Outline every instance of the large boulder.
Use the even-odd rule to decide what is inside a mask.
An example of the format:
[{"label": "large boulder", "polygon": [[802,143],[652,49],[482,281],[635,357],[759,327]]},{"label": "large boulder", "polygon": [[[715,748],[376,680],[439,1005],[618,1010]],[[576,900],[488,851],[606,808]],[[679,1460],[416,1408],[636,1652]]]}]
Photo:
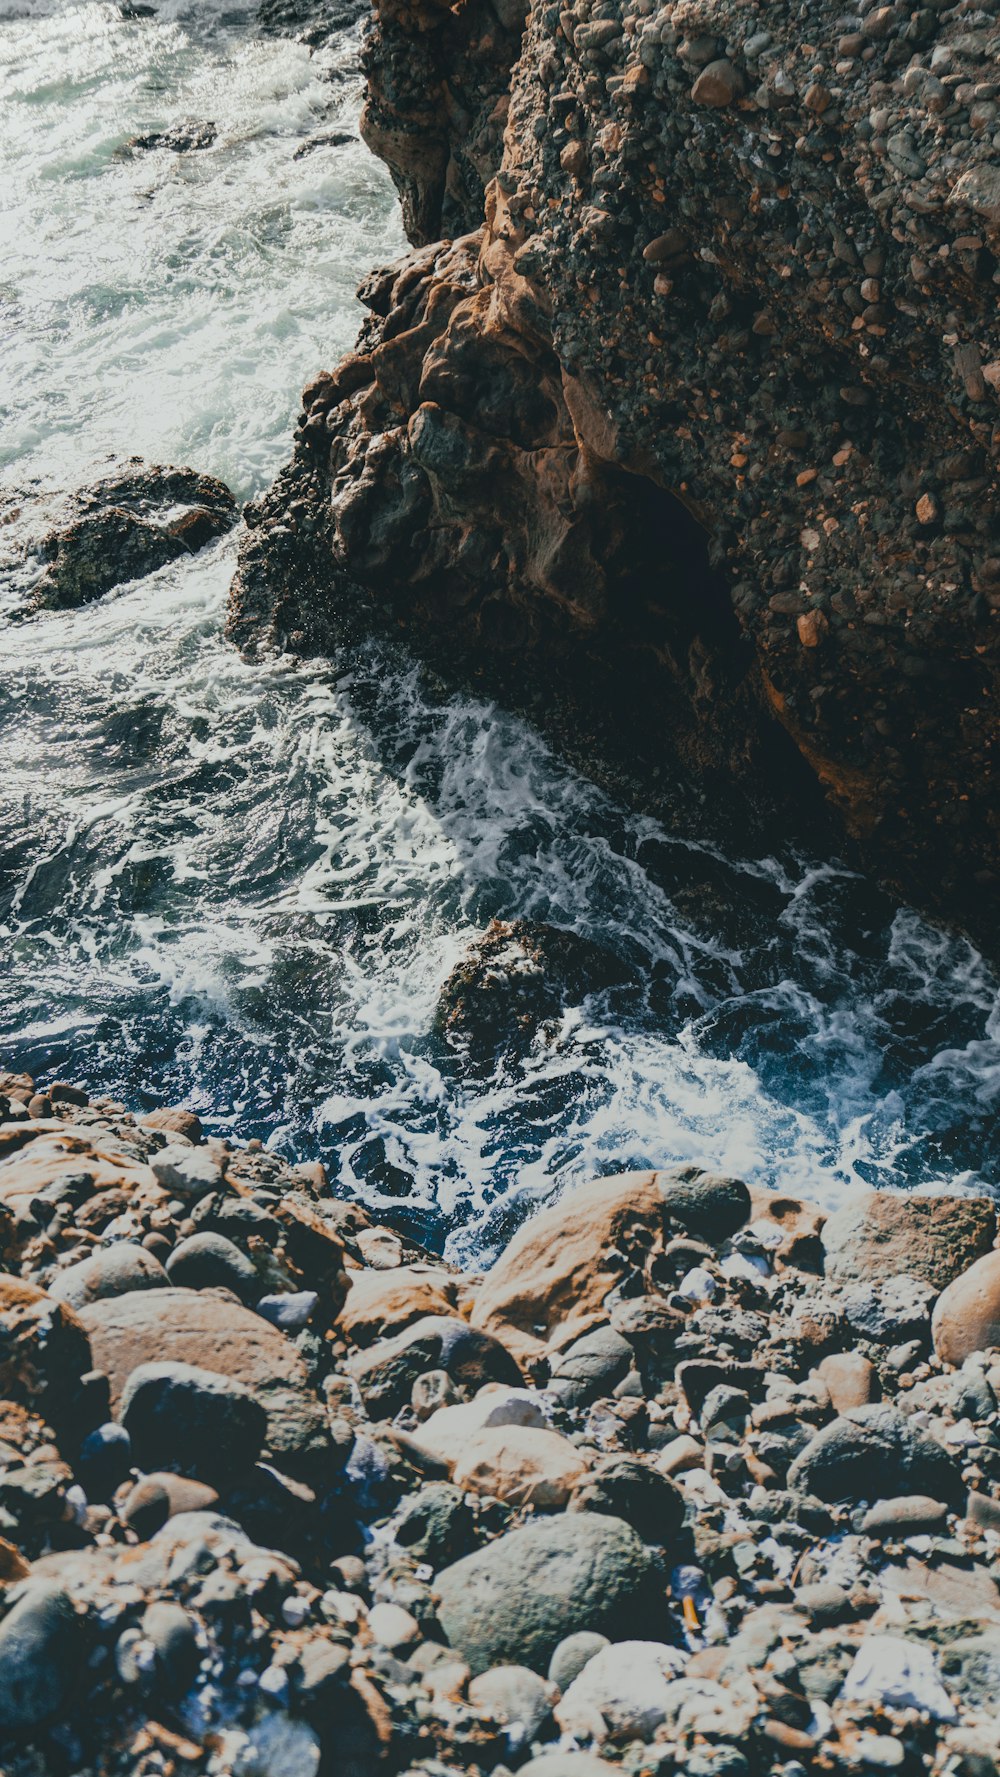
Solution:
[{"label": "large boulder", "polygon": [[872,1190],[854,1196],[827,1220],[822,1231],[825,1275],[839,1282],[871,1281],[902,1274],[912,1276],[941,1290],[993,1247],[997,1236],[997,1205],[984,1198],[950,1196],[928,1197]]},{"label": "large boulder", "polygon": [[241,1476],[254,1464],[267,1434],[268,1422],[264,1406],[249,1389],[230,1377],[193,1365],[174,1361],[141,1364],[130,1374],[123,1390],[119,1409],[121,1421],[128,1433],[136,1463],[147,1471],[176,1466],[185,1474],[217,1486]]},{"label": "large boulder", "polygon": [[454,1315],[457,1301],[457,1278],[442,1267],[413,1263],[386,1270],[378,1269],[355,1270],[348,1273],[349,1291],[339,1318],[339,1325],[344,1334],[360,1347],[400,1332],[417,1320],[429,1316],[449,1317]]},{"label": "large boulder", "polygon": [[872,1501],[917,1493],[958,1506],[964,1496],[960,1472],[952,1456],[924,1431],[887,1403],[876,1403],[853,1409],[822,1428],[807,1444],[788,1471],[788,1485],[827,1501]]},{"label": "large boulder", "polygon": [[979,1259],[951,1283],[938,1298],[932,1318],[932,1335],[936,1353],[943,1361],[958,1366],[974,1352],[1000,1346],[1000,1252],[990,1252]]},{"label": "large boulder", "polygon": [[607,1319],[606,1298],[623,1280],[623,1264],[640,1268],[662,1240],[669,1221],[694,1234],[720,1240],[735,1231],[750,1215],[750,1195],[740,1180],[705,1173],[694,1167],[662,1172],[631,1172],[595,1180],[571,1190],[531,1219],[515,1235],[478,1290],[470,1315],[473,1324],[500,1337],[524,1362],[563,1350]]},{"label": "large boulder", "polygon": [[663,1579],[656,1562],[632,1528],[616,1518],[584,1513],[565,1515],[511,1532],[441,1571],[436,1578],[439,1620],[449,1643],[460,1653],[475,1674],[500,1663],[524,1664],[545,1675],[555,1647],[570,1633],[589,1629],[619,1640],[632,1633],[656,1636],[666,1628]]},{"label": "large boulder", "polygon": [[102,1300],[80,1310],[80,1319],[90,1338],[94,1364],[109,1375],[113,1406],[120,1407],[131,1374],[144,1364],[179,1363],[214,1372],[244,1386],[267,1412],[267,1446],[281,1467],[312,1472],[324,1466],[328,1445],[325,1414],[310,1385],[304,1362],[293,1344],[279,1330],[229,1297],[209,1291],[172,1288]]}]

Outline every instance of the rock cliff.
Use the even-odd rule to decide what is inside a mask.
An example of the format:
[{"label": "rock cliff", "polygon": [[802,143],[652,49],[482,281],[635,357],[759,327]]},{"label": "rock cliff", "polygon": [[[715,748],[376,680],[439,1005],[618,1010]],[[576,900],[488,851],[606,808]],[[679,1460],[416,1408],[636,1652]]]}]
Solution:
[{"label": "rock cliff", "polygon": [[240,643],[327,647],[363,614],[401,624],[432,657],[470,671],[656,784],[686,772],[715,795],[727,784],[749,810],[820,785],[865,860],[902,891],[988,937],[1000,868],[1000,804],[994,782],[1000,583],[1000,10],[995,0],[951,6],[750,4],[750,0],[578,0],[573,7],[535,5],[523,29],[514,0],[471,0],[455,9],[382,0],[368,41],[365,137],[393,170],[415,252],[361,288],[370,313],[355,353],[308,386],[292,465],[254,509],[233,594],[232,631]]}]

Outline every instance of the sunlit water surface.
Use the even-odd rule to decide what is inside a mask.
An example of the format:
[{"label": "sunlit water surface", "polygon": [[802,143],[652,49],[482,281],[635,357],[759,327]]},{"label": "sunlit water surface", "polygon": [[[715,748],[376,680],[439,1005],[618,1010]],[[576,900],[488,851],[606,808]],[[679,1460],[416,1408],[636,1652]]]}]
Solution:
[{"label": "sunlit water surface", "polygon": [[[221,639],[232,539],[83,609],[5,626],[0,650],[0,1047],[8,1063],[119,1094],[135,1107],[186,1100],[218,1131],[264,1138],[288,1155],[322,1157],[339,1189],[388,1206],[458,1255],[489,1254],[528,1204],[593,1171],[695,1160],[833,1203],[853,1184],[997,1186],[1000,1037],[997,978],[970,947],[893,905],[838,864],[796,854],[745,860],[681,840],[614,805],[562,765],[530,731],[484,702],[436,697],[407,659],[369,648],[328,667],[243,663]],[[403,247],[390,183],[357,141],[293,156],[313,134],[354,130],[360,96],[354,36],[313,57],[296,43],[259,41],[241,14],[161,5],[154,19],[124,20],[114,6],[0,2],[0,404],[6,555],[63,493],[132,453],[220,474],[242,498],[263,487],[287,454],[299,386],[353,342],[358,278]],[[470,939],[494,915],[536,917],[574,928],[630,960],[640,987],[572,1007],[523,1060],[474,1077],[431,1033],[439,985]],[[190,118],[215,122],[216,144],[201,152],[123,154],[128,138]]]}]

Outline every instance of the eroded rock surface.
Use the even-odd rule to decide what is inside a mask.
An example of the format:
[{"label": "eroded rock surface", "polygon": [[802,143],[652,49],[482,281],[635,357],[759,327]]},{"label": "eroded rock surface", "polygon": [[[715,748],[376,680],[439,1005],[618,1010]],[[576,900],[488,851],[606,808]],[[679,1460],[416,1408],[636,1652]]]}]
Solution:
[{"label": "eroded rock surface", "polygon": [[[506,92],[488,116],[506,118],[501,166],[493,177],[494,123],[482,117],[512,25],[479,0],[451,16],[381,4],[369,55],[368,139],[394,169],[412,239],[455,232],[364,284],[370,315],[356,353],[309,385],[293,465],[257,509],[234,591],[232,630],[242,643],[326,648],[360,613],[403,622],[432,658],[474,671],[571,738],[582,729],[599,752],[692,772],[714,795],[735,782],[747,813],[822,788],[866,859],[898,888],[994,940],[985,908],[1000,876],[1000,823],[994,778],[1000,392],[997,16],[972,6],[810,8],[807,28],[790,4],[760,10],[743,0],[585,0],[533,9]],[[484,83],[470,94],[466,57],[474,44]]]}]

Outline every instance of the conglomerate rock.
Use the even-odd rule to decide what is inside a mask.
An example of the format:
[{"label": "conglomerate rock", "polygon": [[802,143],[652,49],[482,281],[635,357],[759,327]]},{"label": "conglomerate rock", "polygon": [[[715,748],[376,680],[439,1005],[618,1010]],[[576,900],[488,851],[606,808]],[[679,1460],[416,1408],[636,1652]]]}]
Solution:
[{"label": "conglomerate rock", "polygon": [[549,717],[558,704],[599,751],[618,748],[666,784],[673,765],[697,774],[710,796],[734,783],[747,809],[819,782],[866,859],[898,888],[990,937],[987,907],[1000,865],[1000,826],[993,763],[1000,586],[997,467],[1000,444],[1000,118],[996,5],[760,5],[734,0],[586,0],[534,8],[495,119],[507,112],[501,164],[493,177],[494,136],[472,124],[495,90],[513,20],[473,0],[453,15],[381,3],[368,53],[368,139],[394,170],[412,239],[459,230],[367,280],[360,293],[372,312],[355,353],[308,387],[293,463],[251,518],[233,599],[232,631],[242,643],[328,648],[361,611],[401,624],[437,662],[456,662]]}]

